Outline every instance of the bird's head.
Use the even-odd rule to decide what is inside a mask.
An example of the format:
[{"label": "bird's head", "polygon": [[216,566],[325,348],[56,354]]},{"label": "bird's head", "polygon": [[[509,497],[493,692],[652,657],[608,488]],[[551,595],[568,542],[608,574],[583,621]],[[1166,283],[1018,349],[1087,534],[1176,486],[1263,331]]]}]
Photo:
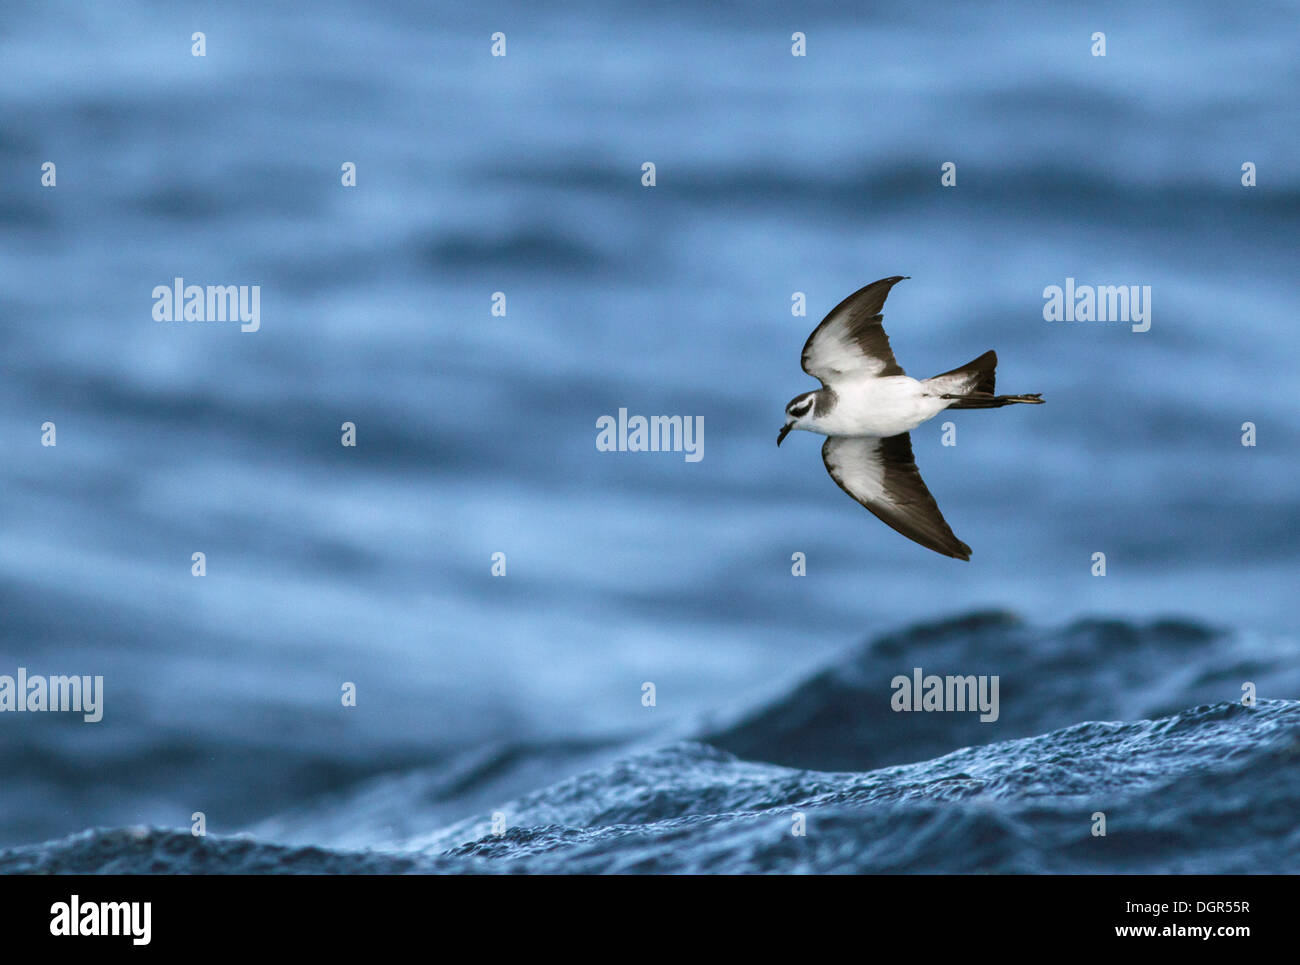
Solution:
[{"label": "bird's head", "polygon": [[786,421],[779,433],[776,445],[780,446],[786,436],[792,429],[805,428],[813,414],[815,398],[815,392],[808,392],[795,397],[789,402],[785,408]]}]

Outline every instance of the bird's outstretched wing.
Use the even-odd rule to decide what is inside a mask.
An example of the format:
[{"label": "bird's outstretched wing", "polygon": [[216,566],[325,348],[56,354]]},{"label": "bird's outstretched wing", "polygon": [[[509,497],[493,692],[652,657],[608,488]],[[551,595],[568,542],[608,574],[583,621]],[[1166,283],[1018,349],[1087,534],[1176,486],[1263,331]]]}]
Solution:
[{"label": "bird's outstretched wing", "polygon": [[803,349],[801,363],[804,371],[826,384],[845,377],[880,377],[906,374],[896,361],[882,325],[882,307],[892,287],[907,276],[896,276],[876,281],[847,297],[826,316],[809,337]]},{"label": "bird's outstretched wing", "polygon": [[886,438],[854,437],[828,437],[823,446],[822,455],[829,474],[842,489],[895,531],[940,554],[969,561],[971,548],[955,537],[922,479],[914,461],[909,434],[904,433]]}]

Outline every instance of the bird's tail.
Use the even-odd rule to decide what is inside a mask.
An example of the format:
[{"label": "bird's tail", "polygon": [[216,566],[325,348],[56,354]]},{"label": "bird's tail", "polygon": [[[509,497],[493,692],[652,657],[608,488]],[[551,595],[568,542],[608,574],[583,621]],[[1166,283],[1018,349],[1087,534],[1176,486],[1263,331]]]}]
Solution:
[{"label": "bird's tail", "polygon": [[926,384],[939,390],[941,398],[953,400],[948,408],[959,409],[994,408],[1016,403],[1040,404],[1044,401],[1038,393],[1032,394],[995,396],[995,371],[997,363],[996,353],[990,350],[965,365],[926,380]]},{"label": "bird's tail", "polygon": [[965,409],[994,408],[1017,403],[1032,404],[1041,404],[1045,401],[1038,392],[1033,394],[996,396],[987,394],[972,394],[963,396],[953,395],[944,395],[940,398],[955,400],[947,408],[954,409]]}]

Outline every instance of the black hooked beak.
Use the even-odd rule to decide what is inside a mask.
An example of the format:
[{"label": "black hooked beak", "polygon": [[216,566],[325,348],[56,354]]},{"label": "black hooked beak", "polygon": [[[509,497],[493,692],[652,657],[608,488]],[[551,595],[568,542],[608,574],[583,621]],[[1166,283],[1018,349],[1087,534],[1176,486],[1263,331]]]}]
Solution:
[{"label": "black hooked beak", "polygon": [[778,435],[777,442],[778,447],[780,446],[784,439],[793,428],[793,423],[788,423],[783,426]]}]

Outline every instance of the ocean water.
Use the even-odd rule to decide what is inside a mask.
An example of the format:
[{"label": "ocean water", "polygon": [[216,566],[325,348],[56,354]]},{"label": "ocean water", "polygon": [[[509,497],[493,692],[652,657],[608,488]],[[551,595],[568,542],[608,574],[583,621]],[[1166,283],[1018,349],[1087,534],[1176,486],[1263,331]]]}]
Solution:
[{"label": "ocean water", "polygon": [[[0,870],[914,871],[1296,870],[1298,644],[1293,612],[1300,534],[1294,371],[1300,140],[1294,6],[1262,4],[1240,17],[1209,3],[934,5],[573,6],[322,3],[56,3],[0,13],[0,319],[0,673],[103,675],[105,716],[0,714]],[[844,294],[899,273],[884,319],[900,364],[922,377],[997,349],[1001,391],[1044,393],[1046,406],[953,413],[958,445],[942,446],[940,418],[912,433],[918,466],[973,561],[945,560],[890,531],[837,490],[806,433],[773,446],[786,400],[812,386],[797,364],[806,333]],[[1001,677],[1001,717],[892,712],[889,680],[914,669]],[[1151,286],[1151,328],[1043,321],[1043,289],[1066,282]],[[153,320],[153,287],[187,283],[260,286],[261,330]],[[596,420],[619,411],[704,418],[703,455],[598,452]],[[1111,816],[1105,840],[1088,833],[1095,810]],[[188,834],[194,811],[206,814],[209,839]],[[807,57],[790,56],[791,32],[807,34]],[[1244,682],[1258,687],[1258,707],[1239,706]],[[342,423],[357,425],[357,447],[340,446]],[[57,164],[57,187],[41,187],[43,162]],[[1107,56],[1091,56],[1092,32],[1106,32]]]},{"label": "ocean water", "polygon": [[[1258,644],[1187,624],[1084,621],[1053,629],[1027,626],[1008,613],[980,613],[879,638],[722,729],[683,740],[634,742],[617,749],[558,742],[497,748],[475,757],[387,774],[252,826],[242,835],[193,836],[188,829],[132,827],[100,829],[0,852],[0,872],[9,873],[1196,873],[1294,873],[1300,869],[1300,700],[1265,698],[1252,707],[1228,701],[1197,703],[1248,673],[1264,690],[1294,692],[1299,676],[1294,645],[1270,660]],[[885,707],[891,673],[908,663],[999,667],[1009,714],[984,726],[954,713],[892,713]],[[1113,667],[1114,681],[1097,679],[1095,660]]]}]

